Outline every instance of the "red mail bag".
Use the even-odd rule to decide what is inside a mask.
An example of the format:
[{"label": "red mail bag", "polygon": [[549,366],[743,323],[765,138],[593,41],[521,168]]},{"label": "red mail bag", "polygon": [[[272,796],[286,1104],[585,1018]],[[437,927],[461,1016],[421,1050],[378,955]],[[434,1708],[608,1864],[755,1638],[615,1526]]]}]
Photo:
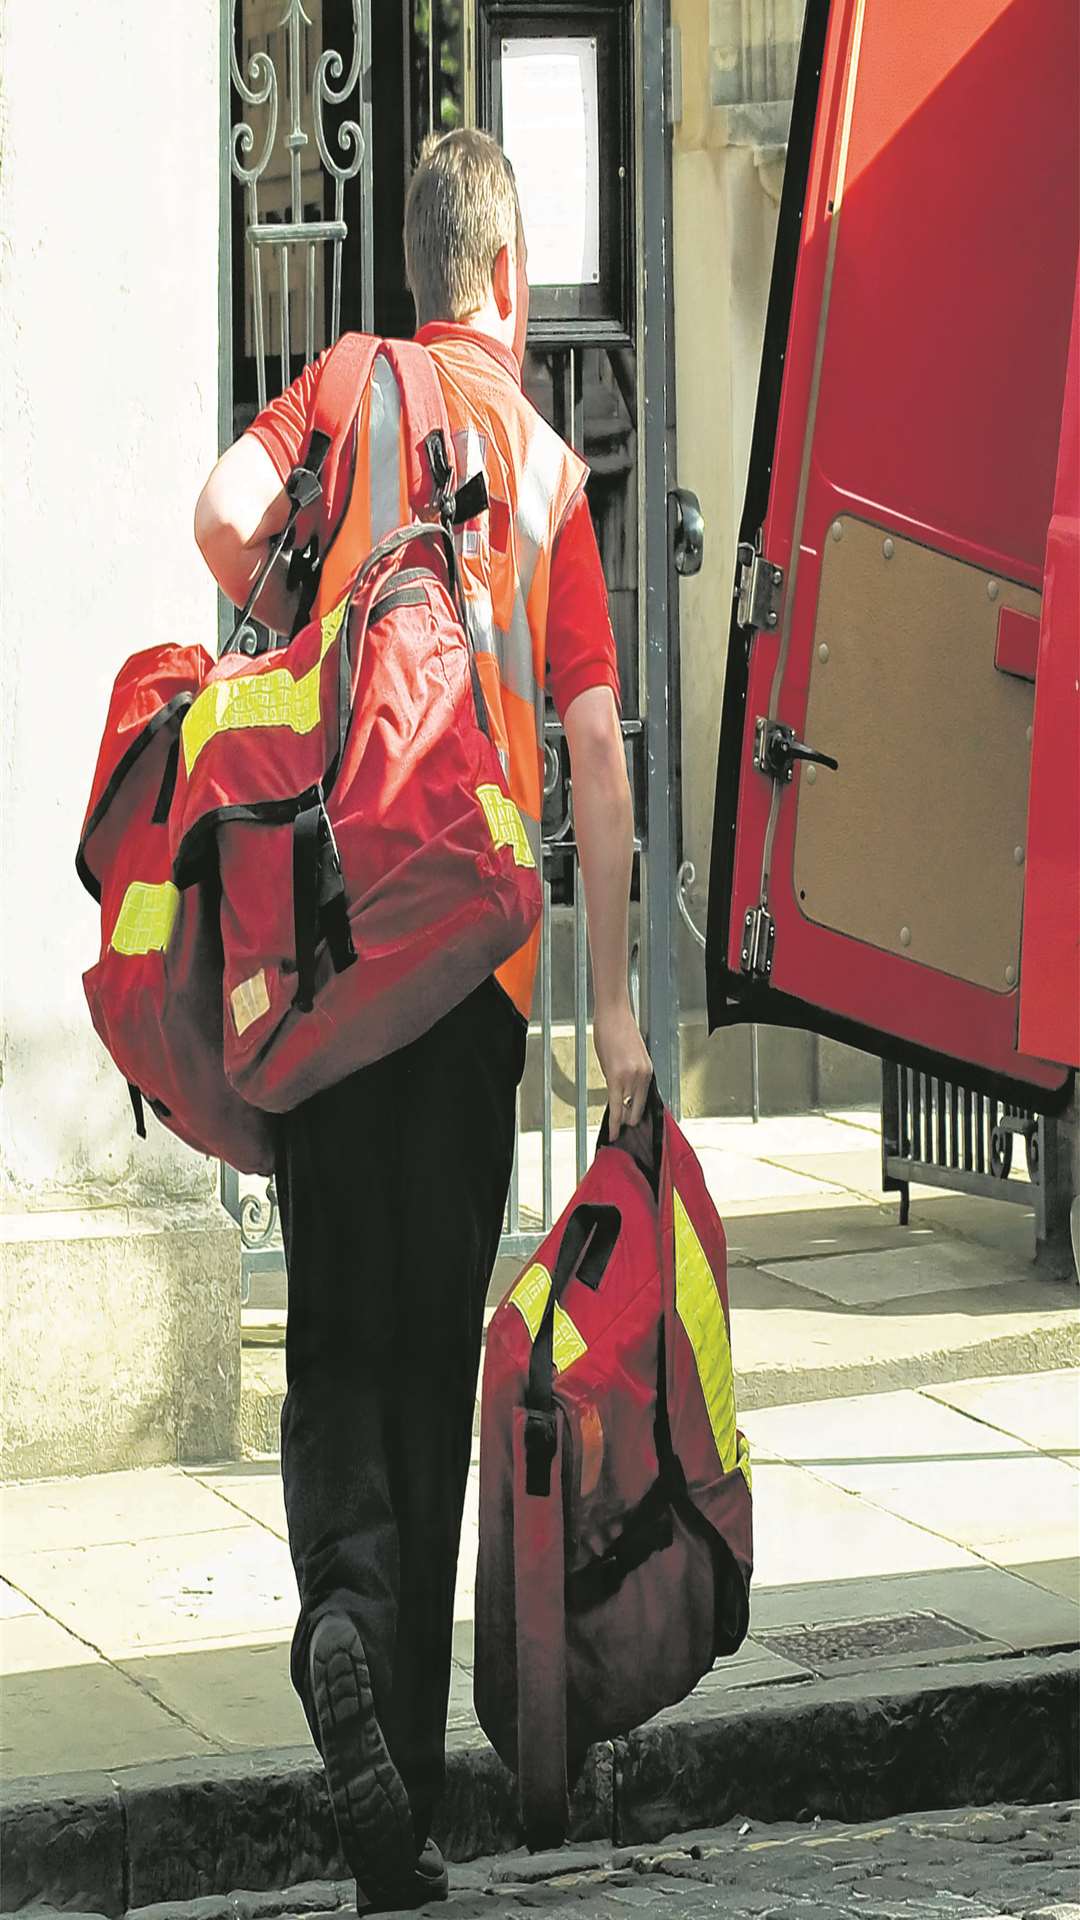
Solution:
[{"label": "red mail bag", "polygon": [[200,647],[157,646],[130,657],[115,683],[77,856],[78,875],[101,909],[101,948],[99,962],[83,976],[93,1026],[128,1083],[140,1133],[145,1132],[144,1102],[173,1133],[198,1151],[225,1159],[243,1172],[269,1172],[274,1164],[269,1121],[236,1094],[225,1078],[222,1047],[221,958],[216,894],[211,880],[181,895],[172,880],[168,813],[175,779],[181,722],[211,671],[211,657]]},{"label": "red mail bag", "polygon": [[377,352],[393,370],[400,397],[400,456],[415,519],[360,556],[341,600],[303,628],[284,649],[253,659],[229,653],[214,667],[183,721],[173,826],[174,878],[183,889],[213,871],[221,875],[225,1069],[235,1090],[261,1109],[279,1113],[421,1034],[524,944],[541,911],[536,861],[494,745],[456,584],[450,435],[433,365],[421,347],[351,337],[359,379],[369,379]]},{"label": "red mail bag", "polygon": [[526,1836],[531,1847],[558,1845],[567,1834],[569,1790],[592,1742],[617,1737],[688,1694],[718,1656],[735,1652],[747,1632],[752,1564],[751,1479],[748,1445],[736,1425],[723,1231],[696,1158],[654,1089],[642,1125],[601,1146],[567,1210],[494,1314],[488,1334],[482,1397],[479,1554],[476,1587],[475,1701],[478,1718],[504,1762],[518,1774]]}]

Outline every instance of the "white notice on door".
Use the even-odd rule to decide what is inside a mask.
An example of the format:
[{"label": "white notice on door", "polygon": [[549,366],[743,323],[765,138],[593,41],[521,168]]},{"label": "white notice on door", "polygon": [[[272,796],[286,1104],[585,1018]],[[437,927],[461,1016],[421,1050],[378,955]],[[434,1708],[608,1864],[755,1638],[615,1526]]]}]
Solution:
[{"label": "white notice on door", "polygon": [[598,100],[596,40],[592,38],[553,38],[503,38],[501,53],[503,142],[516,176],[527,243],[529,280],[533,286],[597,284],[600,277]]}]

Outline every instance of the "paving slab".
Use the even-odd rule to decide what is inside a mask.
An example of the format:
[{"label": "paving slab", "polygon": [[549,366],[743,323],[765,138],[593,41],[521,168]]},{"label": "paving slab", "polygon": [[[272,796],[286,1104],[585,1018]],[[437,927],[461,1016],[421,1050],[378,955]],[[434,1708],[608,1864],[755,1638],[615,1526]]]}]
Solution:
[{"label": "paving slab", "polygon": [[178,1467],[124,1471],[0,1486],[0,1538],[5,1556],[40,1550],[62,1550],[183,1535],[241,1526],[244,1518]]},{"label": "paving slab", "polygon": [[287,1525],[279,1459],[231,1462],[221,1466],[191,1470],[194,1477],[223,1503],[227,1503],[237,1510],[237,1520],[253,1519],[287,1542]]},{"label": "paving slab", "polygon": [[[980,1195],[976,1196],[933,1188],[912,1198],[908,1230],[926,1227],[1010,1253],[1020,1263],[1032,1269],[1035,1255],[1035,1224],[1033,1207]],[[897,1206],[896,1197],[888,1197],[885,1204],[894,1210]]]},{"label": "paving slab", "polygon": [[0,1770],[4,1778],[111,1767],[211,1750],[212,1745],[131,1680],[47,1618],[38,1615],[5,1622],[3,1638],[4,1702]]},{"label": "paving slab", "polygon": [[244,1750],[302,1745],[309,1739],[308,1725],[288,1675],[291,1631],[255,1644],[207,1648],[199,1644],[117,1661],[118,1669],[145,1692],[219,1748]]},{"label": "paving slab", "polygon": [[824,1109],[825,1117],[842,1124],[868,1131],[880,1139],[881,1131],[881,1115],[879,1106],[837,1109],[831,1108]]},{"label": "paving slab", "polygon": [[[767,1150],[768,1163],[789,1169],[797,1174],[879,1203],[882,1197],[881,1159],[880,1146],[865,1136],[855,1135],[851,1143],[826,1152],[796,1150],[789,1152]],[[928,1197],[940,1190],[913,1180],[909,1188],[912,1198]]]},{"label": "paving slab", "polygon": [[862,1578],[977,1564],[975,1555],[961,1544],[944,1540],[799,1468],[765,1462],[754,1470],[754,1590],[800,1583],[815,1583],[856,1570]]},{"label": "paving slab", "polygon": [[735,1689],[770,1684],[802,1682],[810,1677],[807,1667],[773,1650],[749,1636],[733,1656],[719,1660],[693,1691],[704,1700],[719,1690],[728,1691]]},{"label": "paving slab", "polygon": [[749,1437],[785,1460],[797,1462],[819,1479],[862,1498],[875,1507],[966,1547],[998,1565],[1020,1567],[1048,1562],[1069,1564],[1080,1554],[1080,1486],[1073,1468],[920,1393],[900,1393],[834,1400],[816,1407],[791,1407],[747,1414],[744,1425]]},{"label": "paving slab", "polygon": [[933,1393],[902,1390],[891,1393],[836,1398],[826,1402],[756,1410],[747,1414],[741,1422],[754,1450],[763,1447],[779,1459],[809,1468],[846,1487],[845,1469],[884,1464],[918,1468],[929,1476],[945,1461],[1034,1459],[1039,1456],[1027,1443],[995,1430],[943,1403]]},{"label": "paving slab", "polygon": [[1075,1556],[1045,1561],[1027,1560],[1017,1563],[1017,1569],[1025,1578],[1054,1595],[1059,1596],[1069,1604],[1080,1627],[1080,1559]]},{"label": "paving slab", "polygon": [[[781,1160],[791,1154],[828,1156],[834,1154],[867,1150],[867,1131],[843,1118],[820,1113],[785,1115],[764,1115],[757,1123],[741,1118],[704,1118],[685,1121],[682,1130],[695,1152],[710,1149],[747,1155],[769,1161]],[[880,1116],[875,1124],[875,1137],[880,1140]]]},{"label": "paving slab", "polygon": [[1015,1285],[1019,1277],[1013,1258],[970,1243],[939,1238],[911,1246],[897,1246],[789,1262],[769,1262],[765,1270],[842,1305],[868,1310],[887,1303],[922,1296],[939,1297],[957,1291]]},{"label": "paving slab", "polygon": [[722,1215],[730,1208],[768,1201],[770,1205],[779,1200],[808,1204],[826,1198],[827,1204],[834,1205],[844,1198],[840,1187],[823,1176],[812,1176],[744,1154],[702,1146],[696,1150],[711,1197]]},{"label": "paving slab", "polygon": [[1067,1465],[1033,1452],[1025,1457],[939,1461],[929,1467],[925,1461],[871,1465],[850,1464],[837,1467],[815,1467],[814,1473],[859,1496],[879,1509],[924,1528],[936,1536],[959,1542],[997,1565],[1011,1567],[1077,1558],[1080,1514],[1076,1476]]},{"label": "paving slab", "polygon": [[13,1555],[7,1565],[11,1580],[60,1622],[110,1657],[185,1644],[200,1636],[209,1639],[293,1628],[297,1604],[295,1580],[286,1545],[265,1529],[246,1523],[220,1531],[128,1544]]},{"label": "paving slab", "polygon": [[928,1241],[937,1244],[937,1230],[930,1224],[915,1224],[903,1229],[898,1224],[895,1206],[853,1202],[847,1195],[830,1206],[811,1209],[797,1207],[773,1212],[724,1214],[729,1263],[790,1261],[891,1248],[906,1248]]},{"label": "paving slab", "polygon": [[1080,1369],[1071,1368],[1033,1378],[1022,1374],[996,1378],[960,1381],[928,1389],[931,1398],[963,1412],[997,1430],[1021,1438],[1032,1446],[1080,1465]]},{"label": "paving slab", "polygon": [[0,1578],[0,1623],[37,1611],[33,1602],[6,1581]]},{"label": "paving slab", "polygon": [[889,1576],[843,1574],[820,1582],[773,1586],[755,1584],[752,1601],[752,1626],[755,1631],[901,1616],[928,1610],[987,1639],[1007,1645],[1018,1654],[1075,1644],[1080,1637],[1080,1617],[1076,1602],[1031,1583],[1026,1567],[1021,1574],[970,1561],[960,1567]]}]

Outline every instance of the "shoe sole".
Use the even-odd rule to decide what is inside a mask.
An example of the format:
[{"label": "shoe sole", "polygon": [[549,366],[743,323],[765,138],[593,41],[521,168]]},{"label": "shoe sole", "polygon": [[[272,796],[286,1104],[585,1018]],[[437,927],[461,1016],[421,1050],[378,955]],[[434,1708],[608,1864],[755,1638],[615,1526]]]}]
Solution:
[{"label": "shoe sole", "polygon": [[360,1637],[349,1620],[330,1616],[317,1624],[312,1640],[310,1669],[314,1702],[320,1729],[325,1770],[343,1851],[362,1891],[370,1902],[390,1904],[409,1880],[416,1854],[410,1804],[402,1781],[387,1748],[375,1710],[367,1663]]}]

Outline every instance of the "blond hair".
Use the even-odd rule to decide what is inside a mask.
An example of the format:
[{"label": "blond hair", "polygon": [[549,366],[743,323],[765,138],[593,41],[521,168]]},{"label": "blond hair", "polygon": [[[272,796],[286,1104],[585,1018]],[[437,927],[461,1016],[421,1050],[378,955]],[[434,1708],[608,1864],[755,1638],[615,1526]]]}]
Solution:
[{"label": "blond hair", "polygon": [[407,193],[404,223],[405,276],[415,302],[418,326],[434,320],[460,321],[481,307],[489,295],[494,261],[502,247],[521,248],[521,217],[513,171],[509,159],[492,136],[472,128],[426,137]]}]

